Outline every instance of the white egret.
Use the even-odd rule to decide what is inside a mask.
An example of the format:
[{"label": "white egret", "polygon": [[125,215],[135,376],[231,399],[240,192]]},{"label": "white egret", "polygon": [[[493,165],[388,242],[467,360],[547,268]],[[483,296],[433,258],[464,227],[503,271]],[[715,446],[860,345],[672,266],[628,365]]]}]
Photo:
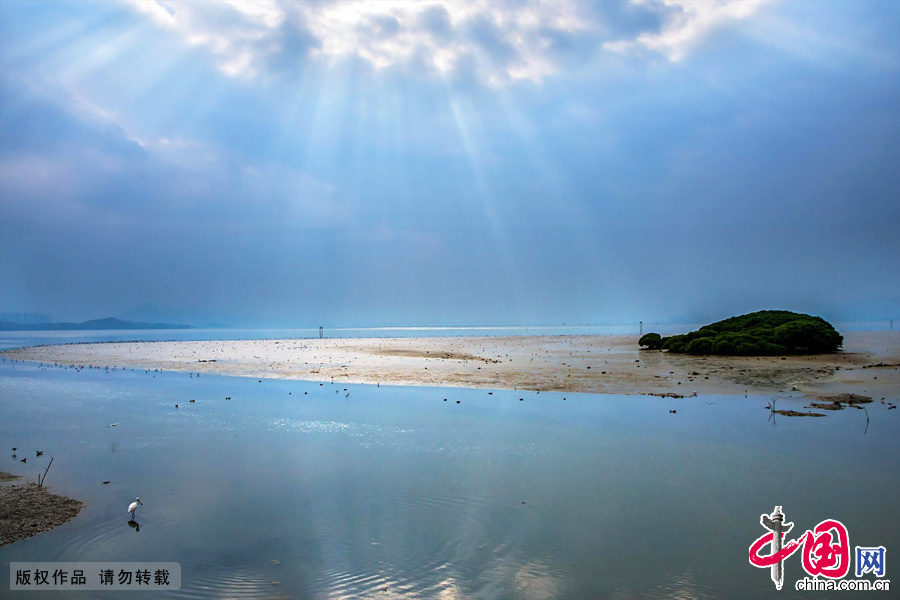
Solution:
[{"label": "white egret", "polygon": [[137,499],[129,505],[128,510],[127,512],[131,514],[133,520],[135,516],[135,512],[138,506],[143,504],[142,503],[139,498],[135,498]]}]

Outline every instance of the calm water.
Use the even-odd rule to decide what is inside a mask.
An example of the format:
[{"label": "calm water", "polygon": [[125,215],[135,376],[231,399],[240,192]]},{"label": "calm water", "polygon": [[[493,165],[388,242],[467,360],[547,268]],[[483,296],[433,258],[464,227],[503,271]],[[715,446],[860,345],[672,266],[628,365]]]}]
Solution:
[{"label": "calm water", "polygon": [[[761,398],[711,397],[677,400],[653,398],[474,390],[355,386],[176,374],[51,368],[5,361],[0,370],[0,469],[34,478],[50,454],[56,457],[47,480],[52,491],[82,499],[87,505],[77,519],[53,531],[0,548],[0,590],[9,590],[9,561],[175,561],[181,563],[183,588],[170,596],[189,598],[760,598],[775,592],[767,570],[755,569],[747,561],[747,546],[763,533],[758,516],[779,503],[801,531],[829,517],[844,521],[854,544],[900,548],[895,499],[900,496],[898,412],[870,404],[871,423],[866,434],[864,411],[848,410],[820,419],[779,418],[773,428]],[[798,554],[787,563],[784,598],[805,596],[788,589],[802,573]],[[138,512],[139,532],[127,525],[126,505],[137,495],[146,503]],[[12,445],[30,459],[26,466],[11,458]],[[29,598],[60,598],[59,593],[26,592]],[[85,591],[81,597],[110,597]],[[800,403],[785,397],[784,408]]]}]

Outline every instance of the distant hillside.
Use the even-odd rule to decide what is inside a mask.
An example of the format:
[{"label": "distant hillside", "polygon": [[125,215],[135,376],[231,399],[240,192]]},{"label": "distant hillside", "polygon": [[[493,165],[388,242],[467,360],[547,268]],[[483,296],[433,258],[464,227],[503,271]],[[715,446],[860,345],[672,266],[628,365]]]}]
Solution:
[{"label": "distant hillside", "polygon": [[218,323],[222,320],[219,315],[200,307],[192,306],[158,305],[146,302],[127,311],[114,315],[124,321],[129,321],[155,323],[186,323],[205,328],[212,327],[214,323]]},{"label": "distant hillside", "polygon": [[91,320],[80,323],[56,323],[22,324],[5,321],[0,321],[0,331],[43,331],[66,330],[128,330],[151,329],[190,329],[191,325],[167,323],[152,323],[129,321],[124,321],[114,317]]}]

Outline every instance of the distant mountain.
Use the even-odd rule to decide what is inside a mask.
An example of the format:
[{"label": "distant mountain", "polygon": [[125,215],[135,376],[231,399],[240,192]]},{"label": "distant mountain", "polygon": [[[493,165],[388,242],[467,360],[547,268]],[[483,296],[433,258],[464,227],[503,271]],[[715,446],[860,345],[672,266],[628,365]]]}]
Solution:
[{"label": "distant mountain", "polygon": [[172,323],[188,323],[195,327],[203,327],[207,328],[228,326],[221,323],[221,316],[199,307],[190,306],[158,305],[146,302],[116,316],[125,321]]},{"label": "distant mountain", "polygon": [[114,317],[90,320],[80,323],[56,323],[22,324],[5,321],[0,321],[0,331],[41,331],[64,330],[128,330],[151,329],[190,329],[191,325],[167,323],[153,323],[130,321],[124,321]]}]

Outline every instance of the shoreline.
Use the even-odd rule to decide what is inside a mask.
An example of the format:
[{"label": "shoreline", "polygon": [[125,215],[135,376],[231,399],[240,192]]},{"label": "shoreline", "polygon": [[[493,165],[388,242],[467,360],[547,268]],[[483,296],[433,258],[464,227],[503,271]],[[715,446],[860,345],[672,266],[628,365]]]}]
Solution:
[{"label": "shoreline", "polygon": [[148,369],[192,373],[343,383],[533,390],[578,393],[644,395],[673,394],[683,396],[711,394],[734,395],[777,393],[816,395],[852,392],[878,398],[895,395],[900,388],[900,331],[847,332],[843,350],[832,354],[759,357],[691,356],[638,348],[638,336],[613,336],[603,335],[410,338],[353,338],[153,342],[105,342],[39,346],[3,351],[2,358],[80,367]]},{"label": "shoreline", "polygon": [[75,518],[85,506],[83,502],[67,497],[53,494],[46,488],[29,481],[20,484],[21,477],[0,471],[0,546],[4,546],[56,528]]}]

